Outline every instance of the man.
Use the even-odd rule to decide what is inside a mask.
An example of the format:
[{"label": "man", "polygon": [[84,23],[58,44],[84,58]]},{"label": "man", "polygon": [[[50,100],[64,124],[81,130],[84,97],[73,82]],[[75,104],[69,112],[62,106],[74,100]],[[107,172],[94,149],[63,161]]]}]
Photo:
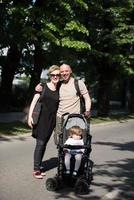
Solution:
[{"label": "man", "polygon": [[[70,66],[66,64],[62,64],[60,67],[60,71],[61,77],[63,81],[60,87],[59,92],[60,96],[59,103],[58,111],[57,112],[57,116],[60,117],[67,112],[71,114],[72,113],[80,113],[80,101],[79,96],[76,95],[76,91],[74,83],[74,78],[70,75],[72,74],[72,70]],[[83,95],[85,102],[85,115],[88,115],[90,111],[91,107],[91,100],[87,89],[83,81],[81,80],[78,81],[78,82],[81,94]]]},{"label": "man", "polygon": [[[79,114],[80,112],[80,99],[77,93],[74,83],[74,78],[70,75],[72,75],[72,70],[70,66],[66,64],[62,64],[60,67],[60,72],[62,80],[63,80],[59,89],[59,104],[57,112],[56,127],[55,135],[54,136],[55,142],[57,145],[57,137],[61,130],[61,118],[63,114],[68,113],[70,114],[75,113]],[[81,80],[79,80],[78,83],[79,84],[80,92],[84,99],[85,103],[85,110],[84,114],[86,117],[90,116],[91,104],[91,100],[87,89],[85,83]],[[36,90],[40,90],[39,86],[36,86]]]}]

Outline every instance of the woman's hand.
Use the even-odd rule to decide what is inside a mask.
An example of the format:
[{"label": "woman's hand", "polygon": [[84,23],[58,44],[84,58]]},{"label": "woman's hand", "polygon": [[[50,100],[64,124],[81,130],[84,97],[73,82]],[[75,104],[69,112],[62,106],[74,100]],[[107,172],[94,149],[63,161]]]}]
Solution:
[{"label": "woman's hand", "polygon": [[33,128],[33,121],[32,117],[29,117],[28,120],[28,126],[31,128]]}]

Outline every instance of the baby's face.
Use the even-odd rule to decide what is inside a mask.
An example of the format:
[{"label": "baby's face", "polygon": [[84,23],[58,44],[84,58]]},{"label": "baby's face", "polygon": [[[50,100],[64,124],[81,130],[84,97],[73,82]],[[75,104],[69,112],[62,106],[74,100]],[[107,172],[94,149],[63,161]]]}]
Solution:
[{"label": "baby's face", "polygon": [[78,140],[82,138],[80,137],[82,136],[73,134],[72,137],[73,139]]}]

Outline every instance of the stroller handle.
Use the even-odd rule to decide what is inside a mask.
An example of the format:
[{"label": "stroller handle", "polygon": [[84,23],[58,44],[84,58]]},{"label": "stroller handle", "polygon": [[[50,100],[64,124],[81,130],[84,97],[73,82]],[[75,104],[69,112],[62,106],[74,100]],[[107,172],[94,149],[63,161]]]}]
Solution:
[{"label": "stroller handle", "polygon": [[73,114],[67,113],[63,114],[62,117],[63,117],[67,115],[69,115],[69,118],[77,117],[82,118],[84,118],[84,114],[72,113]]}]

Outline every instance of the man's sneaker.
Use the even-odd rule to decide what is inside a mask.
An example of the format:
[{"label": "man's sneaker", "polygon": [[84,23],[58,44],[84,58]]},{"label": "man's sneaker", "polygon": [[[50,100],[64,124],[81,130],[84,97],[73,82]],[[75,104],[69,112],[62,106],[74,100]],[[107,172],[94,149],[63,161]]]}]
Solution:
[{"label": "man's sneaker", "polygon": [[33,171],[33,176],[38,179],[42,179],[43,177],[43,176],[40,171]]}]

